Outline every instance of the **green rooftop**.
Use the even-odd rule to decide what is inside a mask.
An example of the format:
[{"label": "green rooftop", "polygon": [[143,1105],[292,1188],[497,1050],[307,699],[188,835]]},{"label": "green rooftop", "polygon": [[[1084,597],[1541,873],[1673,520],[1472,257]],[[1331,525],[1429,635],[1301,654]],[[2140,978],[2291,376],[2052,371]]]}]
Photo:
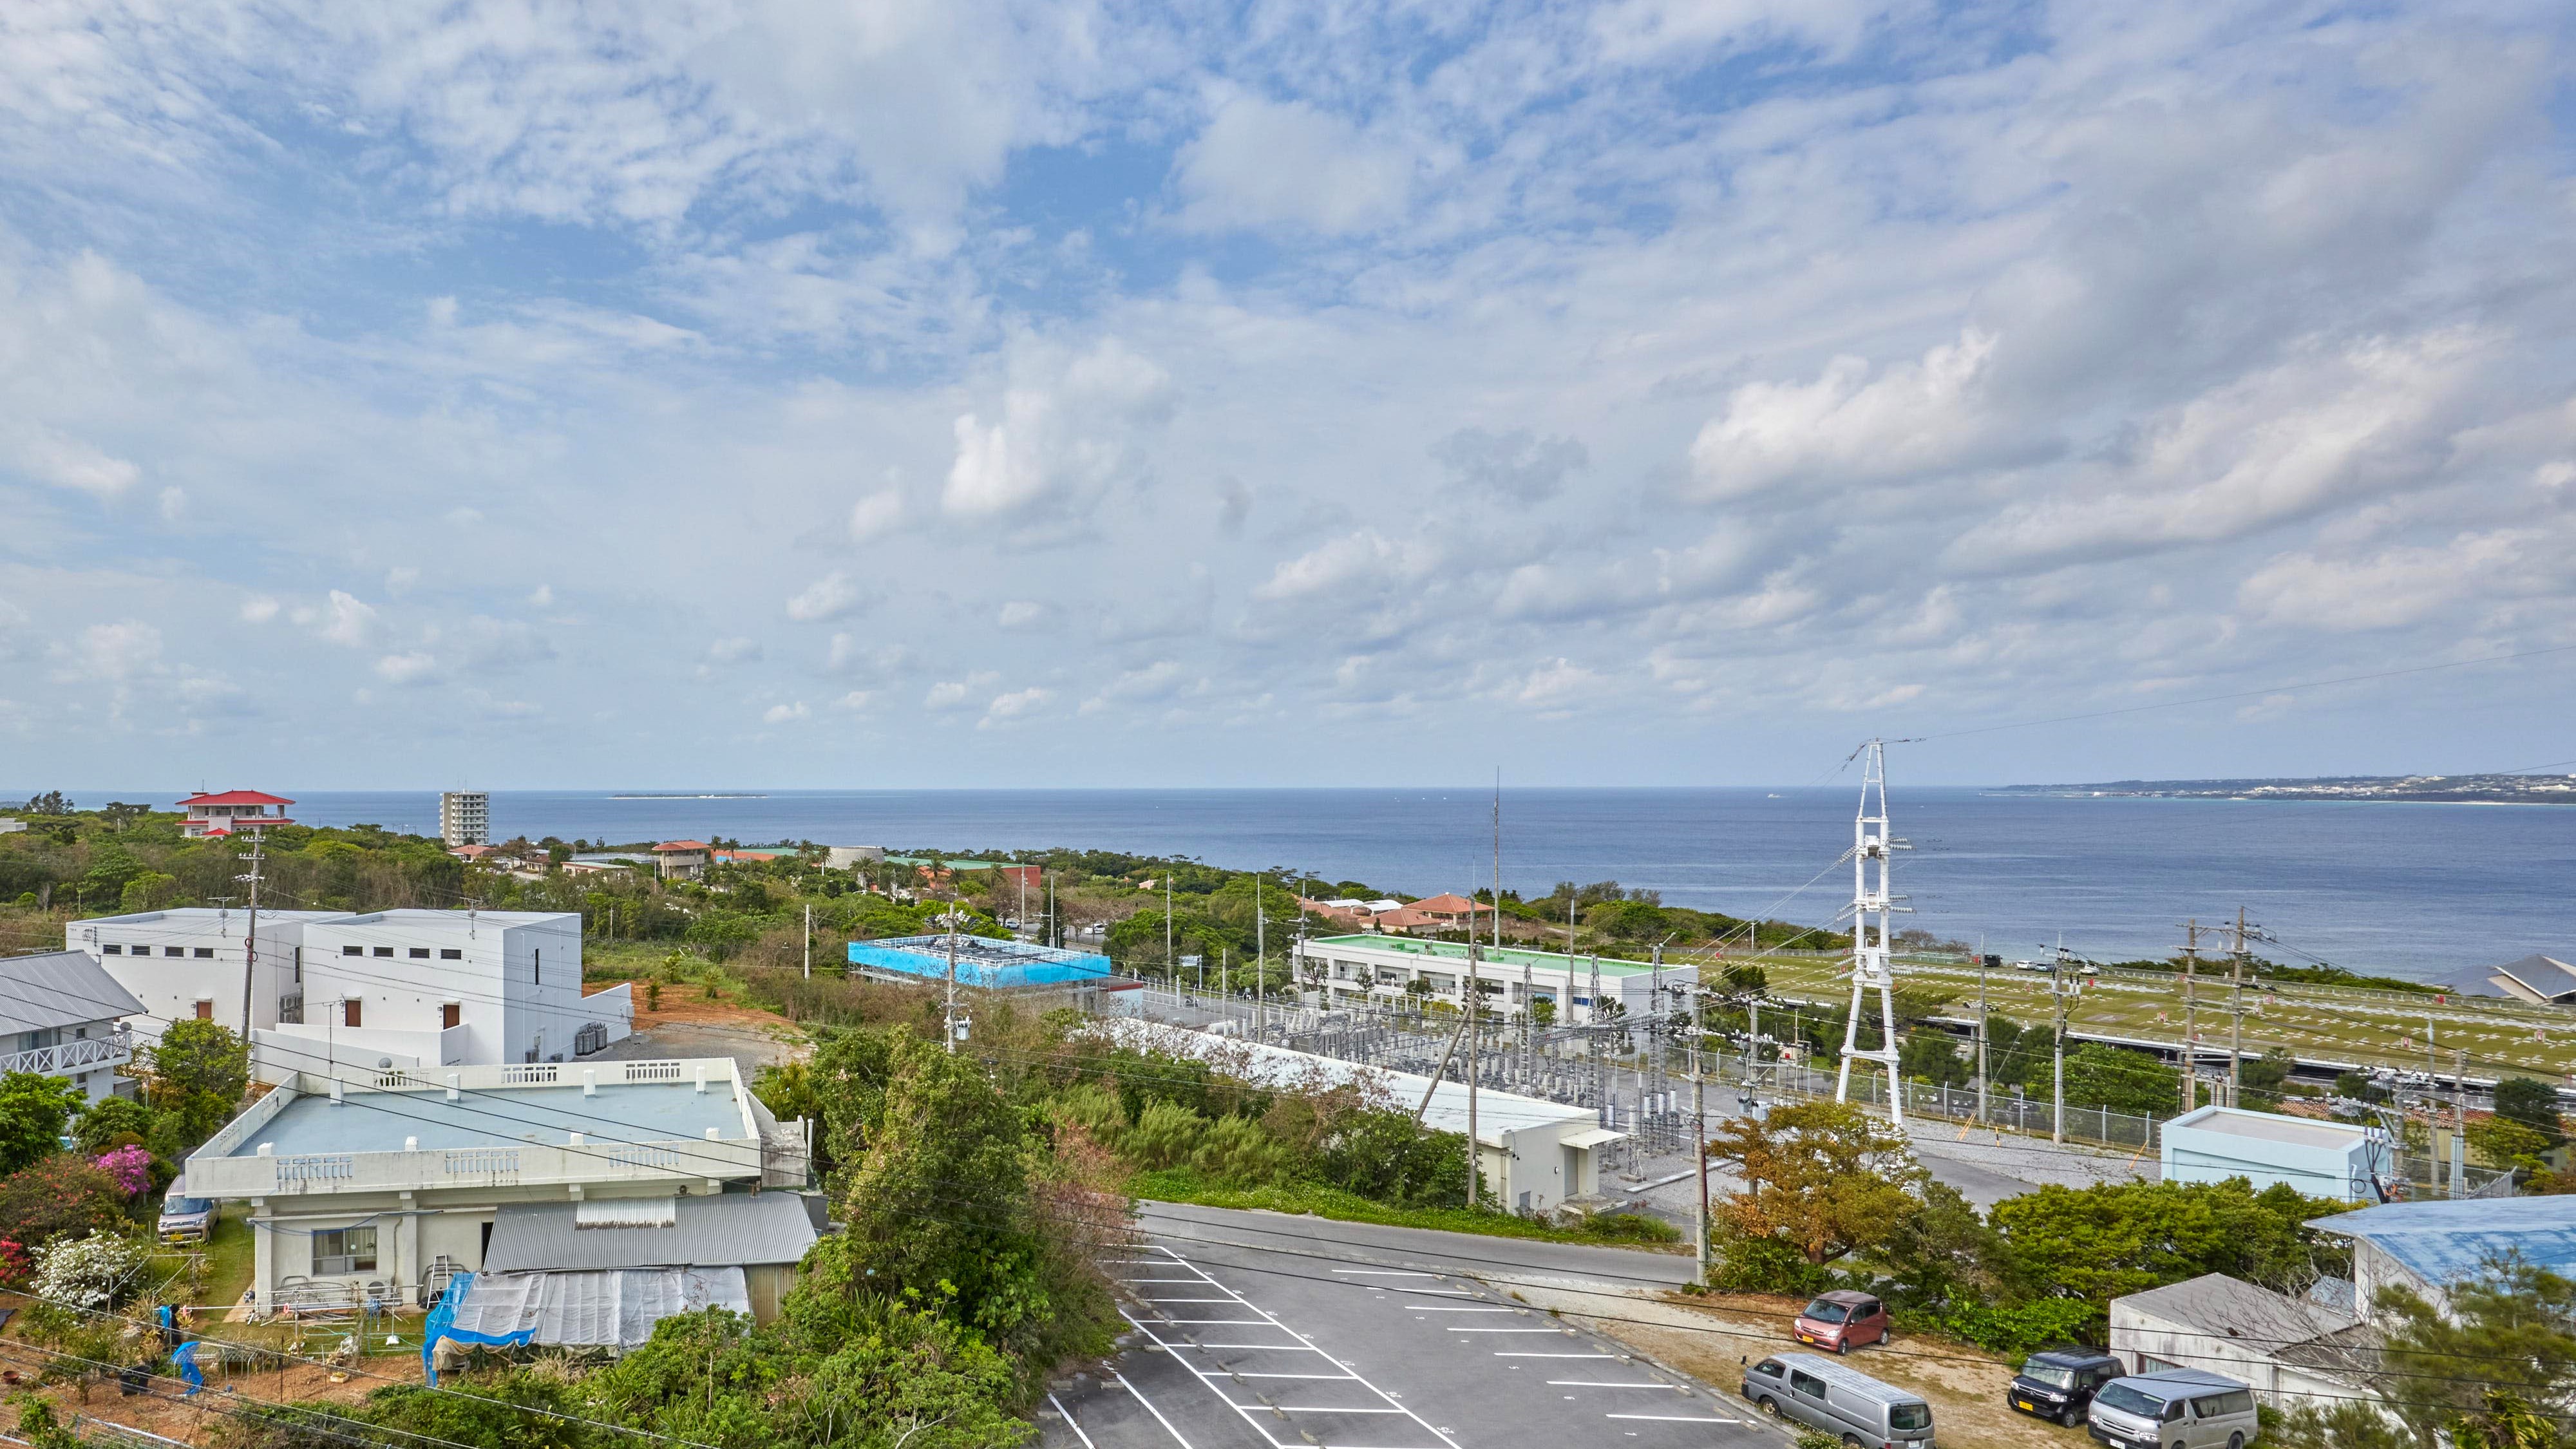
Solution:
[{"label": "green rooftop", "polygon": [[[1649,963],[1487,945],[1480,948],[1484,964],[1491,966],[1527,966],[1566,970],[1570,962],[1577,971],[1588,972],[1596,961],[1603,975],[1629,975],[1650,974],[1656,969]],[[1308,942],[1309,948],[1338,945],[1465,962],[1468,948],[1464,943],[1365,933],[1318,938]],[[1671,970],[1696,970],[1696,963],[1676,962],[1666,965]]]}]

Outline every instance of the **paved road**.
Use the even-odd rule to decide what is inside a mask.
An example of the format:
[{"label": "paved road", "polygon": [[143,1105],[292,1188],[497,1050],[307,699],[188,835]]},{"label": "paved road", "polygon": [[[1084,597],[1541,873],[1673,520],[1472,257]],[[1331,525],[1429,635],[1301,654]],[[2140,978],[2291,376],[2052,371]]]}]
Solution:
[{"label": "paved road", "polygon": [[1088,1376],[1057,1392],[1039,1418],[1045,1449],[1563,1449],[1628,1444],[1644,1449],[1781,1449],[1787,1438],[1734,1397],[1660,1368],[1621,1346],[1517,1303],[1484,1275],[1634,1287],[1686,1277],[1689,1262],[1652,1254],[1335,1223],[1276,1215],[1148,1205],[1145,1248],[1114,1268],[1129,1298],[1130,1345],[1102,1376]]}]

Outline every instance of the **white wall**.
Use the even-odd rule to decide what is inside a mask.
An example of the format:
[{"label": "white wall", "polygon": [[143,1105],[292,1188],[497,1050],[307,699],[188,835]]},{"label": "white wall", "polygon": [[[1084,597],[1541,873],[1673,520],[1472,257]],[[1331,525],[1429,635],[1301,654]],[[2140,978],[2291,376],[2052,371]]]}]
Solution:
[{"label": "white wall", "polygon": [[469,1043],[463,1060],[473,1064],[524,1063],[535,1050],[537,1060],[572,1059],[576,1032],[594,1019],[604,1022],[611,1041],[629,1034],[632,1007],[624,994],[604,993],[595,1001],[583,998],[580,917],[572,913],[514,913],[404,910],[341,918],[311,928],[305,953],[306,1025],[316,1025],[348,998],[360,1001],[360,1029],[438,1032],[448,1004],[455,1005]]},{"label": "white wall", "polygon": [[[77,921],[66,928],[67,948],[88,954],[141,1002],[148,1016],[131,1022],[138,1036],[156,1041],[165,1022],[194,1018],[198,1001],[212,1001],[212,1020],[240,1031],[249,916],[246,911],[192,908]],[[251,1024],[255,1030],[277,1025],[279,995],[292,991],[298,950],[311,923],[338,918],[338,912],[261,912],[258,923],[259,968],[253,978]],[[173,946],[187,953],[179,958],[165,954]],[[116,955],[105,954],[109,944],[121,948]],[[149,957],[134,954],[138,947],[150,950]]]}]

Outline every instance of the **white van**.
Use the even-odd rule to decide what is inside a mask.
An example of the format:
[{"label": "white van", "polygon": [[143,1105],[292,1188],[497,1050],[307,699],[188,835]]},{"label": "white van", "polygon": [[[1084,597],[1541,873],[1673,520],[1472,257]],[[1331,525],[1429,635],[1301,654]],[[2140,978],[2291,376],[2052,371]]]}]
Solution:
[{"label": "white van", "polygon": [[1784,1352],[1746,1366],[1742,1393],[1767,1415],[1789,1418],[1841,1439],[1847,1445],[1864,1445],[1871,1449],[1934,1449],[1932,1409],[1920,1396],[1873,1379],[1825,1356]]},{"label": "white van", "polygon": [[2249,1387],[2241,1381],[2196,1369],[2170,1369],[2151,1374],[2118,1378],[2098,1389],[2087,1415],[2091,1438],[2119,1449],[2244,1449],[2259,1433],[2256,1406]]}]

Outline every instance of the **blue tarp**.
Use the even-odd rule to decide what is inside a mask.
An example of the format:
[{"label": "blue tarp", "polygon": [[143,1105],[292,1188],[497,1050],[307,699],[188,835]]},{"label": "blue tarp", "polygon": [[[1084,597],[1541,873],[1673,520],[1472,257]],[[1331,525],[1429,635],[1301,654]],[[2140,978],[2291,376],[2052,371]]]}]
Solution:
[{"label": "blue tarp", "polygon": [[443,1339],[488,1346],[524,1346],[532,1340],[533,1328],[501,1336],[456,1329],[454,1322],[458,1308],[462,1305],[476,1276],[467,1271],[452,1278],[441,1298],[426,1319],[422,1353],[427,1380],[433,1387],[439,1383],[434,1356],[437,1345]]}]

